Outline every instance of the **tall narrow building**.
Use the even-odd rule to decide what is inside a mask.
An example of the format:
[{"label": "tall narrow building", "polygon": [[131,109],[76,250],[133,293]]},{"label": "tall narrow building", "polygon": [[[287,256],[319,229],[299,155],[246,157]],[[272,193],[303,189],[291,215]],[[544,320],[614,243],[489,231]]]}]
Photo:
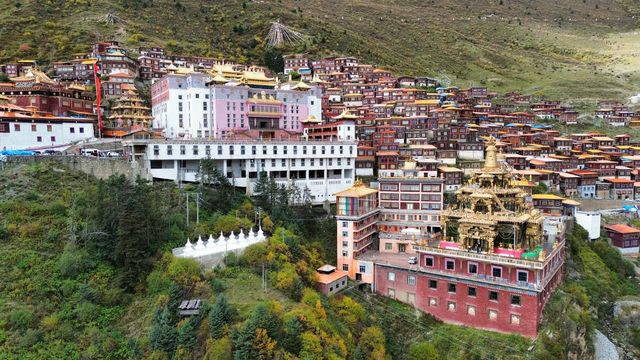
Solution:
[{"label": "tall narrow building", "polygon": [[373,268],[366,269],[366,264],[360,265],[356,258],[371,248],[377,233],[377,225],[379,214],[377,198],[378,191],[365,186],[360,180],[356,180],[353,187],[336,194],[337,224],[337,256],[338,268],[348,273],[350,278],[367,283],[372,283]]},{"label": "tall narrow building", "polygon": [[144,129],[150,129],[153,118],[150,113],[150,108],[144,105],[143,101],[136,92],[129,90],[126,94],[115,100],[115,104],[111,109],[111,114],[108,118],[108,122],[105,127],[103,132],[103,136],[108,137],[120,137],[132,131]]}]

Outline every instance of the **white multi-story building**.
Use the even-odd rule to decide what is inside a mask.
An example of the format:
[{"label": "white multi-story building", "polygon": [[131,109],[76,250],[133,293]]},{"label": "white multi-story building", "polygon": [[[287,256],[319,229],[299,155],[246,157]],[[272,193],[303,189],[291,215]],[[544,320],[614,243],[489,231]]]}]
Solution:
[{"label": "white multi-story building", "polygon": [[247,194],[252,194],[256,183],[262,174],[275,179],[277,183],[296,187],[303,193],[306,188],[313,204],[320,204],[326,201],[335,202],[334,194],[352,186],[355,176],[355,160],[357,153],[355,141],[337,141],[269,140],[146,140],[125,140],[123,144],[128,147],[130,156],[147,168],[153,178],[186,182],[196,182],[200,160],[208,158],[215,160],[217,169],[235,186],[246,189]]},{"label": "white multi-story building", "polygon": [[82,118],[74,118],[47,116],[41,116],[37,114],[6,112],[0,111],[0,150],[35,150],[54,149],[63,150],[76,142],[94,137],[94,120]]},{"label": "white multi-story building", "polygon": [[247,85],[238,80],[225,79],[220,75],[213,76],[205,73],[190,72],[169,74],[154,82],[151,89],[153,124],[154,129],[161,129],[166,137],[186,139],[203,138],[223,138],[231,132],[252,131],[259,132],[261,137],[268,138],[270,133],[280,130],[296,133],[302,133],[302,122],[310,116],[321,118],[321,89],[310,86],[274,89],[264,74],[251,73],[256,79],[246,79]]}]

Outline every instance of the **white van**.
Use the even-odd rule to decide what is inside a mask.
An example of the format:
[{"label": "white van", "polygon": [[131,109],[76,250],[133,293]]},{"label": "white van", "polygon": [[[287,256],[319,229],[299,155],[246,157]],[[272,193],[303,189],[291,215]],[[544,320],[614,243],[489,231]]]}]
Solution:
[{"label": "white van", "polygon": [[81,149],[80,151],[81,155],[86,156],[92,156],[96,157],[98,156],[100,151],[97,149],[90,148],[92,149],[87,148],[89,149]]}]

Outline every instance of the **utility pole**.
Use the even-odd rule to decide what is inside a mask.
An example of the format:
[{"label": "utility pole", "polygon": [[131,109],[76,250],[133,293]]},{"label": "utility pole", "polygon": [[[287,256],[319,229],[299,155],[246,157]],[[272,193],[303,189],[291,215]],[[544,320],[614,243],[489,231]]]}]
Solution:
[{"label": "utility pole", "polygon": [[196,206],[197,204],[196,211],[196,223],[199,224],[199,199],[200,193],[196,193]]},{"label": "utility pole", "polygon": [[186,220],[187,228],[189,225],[189,195],[187,191],[186,194]]}]

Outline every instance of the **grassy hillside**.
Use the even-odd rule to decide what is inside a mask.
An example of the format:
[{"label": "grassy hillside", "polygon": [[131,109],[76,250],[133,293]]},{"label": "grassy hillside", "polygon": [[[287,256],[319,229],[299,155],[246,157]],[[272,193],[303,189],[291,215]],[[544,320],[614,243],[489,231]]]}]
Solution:
[{"label": "grassy hillside", "polygon": [[[578,227],[569,238],[568,278],[546,308],[540,337],[533,344],[529,339],[443,324],[397,301],[349,289],[341,296],[326,298],[310,289],[315,268],[326,261],[326,241],[335,245],[335,229],[326,235],[322,218],[310,225],[299,222],[313,215],[288,213],[267,198],[257,200],[274,218],[265,217],[261,224],[273,234],[268,243],[252,245],[241,257],[227,256],[225,268],[202,270],[193,260],[177,259],[165,251],[183,242],[186,234],[238,231],[239,227],[248,228],[255,209],[250,201],[224,188],[198,189],[203,195],[200,224],[187,227],[184,221],[183,195],[170,184],[127,184],[117,177],[102,182],[50,162],[0,168],[0,329],[0,359],[232,359],[282,358],[347,359],[422,359],[426,358],[487,359],[541,359],[588,358],[593,351],[590,335],[597,325],[636,356],[640,347],[640,329],[622,326],[611,319],[612,302],[619,298],[640,293],[632,268],[606,242],[586,243],[586,232]],[[182,319],[172,310],[183,298],[205,299],[202,316]],[[268,273],[268,290],[262,289],[261,270],[264,263]]]},{"label": "grassy hillside", "polygon": [[[563,98],[591,99],[626,95],[638,90],[631,84],[639,79],[636,55],[630,49],[636,48],[640,40],[632,34],[638,24],[632,16],[640,13],[638,5],[633,0],[570,0],[566,1],[544,0],[533,2],[521,0],[457,1],[344,1],[333,0],[304,2],[299,0],[210,2],[204,1],[128,0],[95,2],[84,0],[17,1],[9,0],[0,16],[0,33],[4,42],[0,54],[0,61],[32,57],[44,62],[68,58],[71,53],[84,51],[95,40],[118,39],[132,47],[155,44],[167,46],[172,52],[232,58],[242,62],[265,62],[265,57],[281,52],[306,51],[312,54],[349,54],[405,74],[427,74],[462,86],[487,84],[500,90],[519,89],[526,92]],[[308,41],[294,48],[268,51],[264,41],[271,22],[275,19],[308,35]],[[108,26],[104,20],[107,14],[116,15],[116,23]]]},{"label": "grassy hillside", "polygon": [[[254,245],[240,257],[228,256],[226,268],[202,271],[195,261],[175,258],[163,250],[183,241],[187,227],[182,220],[177,189],[163,185],[127,185],[117,178],[102,182],[51,163],[3,167],[0,171],[0,274],[0,359],[232,359],[310,358],[315,359],[424,358],[423,354],[456,353],[461,358],[520,358],[530,344],[529,339],[443,325],[428,316],[418,316],[413,309],[397,303],[351,290],[347,296],[325,298],[309,288],[314,269],[324,262],[321,246],[311,237],[301,237],[288,229],[276,228],[268,244]],[[199,229],[213,231],[247,225],[245,220],[212,212],[203,205]],[[173,310],[184,297],[205,299],[202,316],[182,320]],[[157,209],[163,214],[155,225],[150,248],[140,247],[148,230],[146,222],[159,216]],[[249,203],[231,203],[229,214],[254,214]],[[269,282],[268,290],[262,290],[259,268],[266,264]],[[130,197],[139,204],[141,194],[150,200],[139,208],[130,208]],[[272,227],[266,217],[262,226]],[[123,248],[128,256],[119,260]],[[214,199],[203,195],[205,203]],[[408,331],[412,336],[397,336]],[[148,212],[150,218],[138,218]],[[162,232],[169,223],[169,232]]]}]

